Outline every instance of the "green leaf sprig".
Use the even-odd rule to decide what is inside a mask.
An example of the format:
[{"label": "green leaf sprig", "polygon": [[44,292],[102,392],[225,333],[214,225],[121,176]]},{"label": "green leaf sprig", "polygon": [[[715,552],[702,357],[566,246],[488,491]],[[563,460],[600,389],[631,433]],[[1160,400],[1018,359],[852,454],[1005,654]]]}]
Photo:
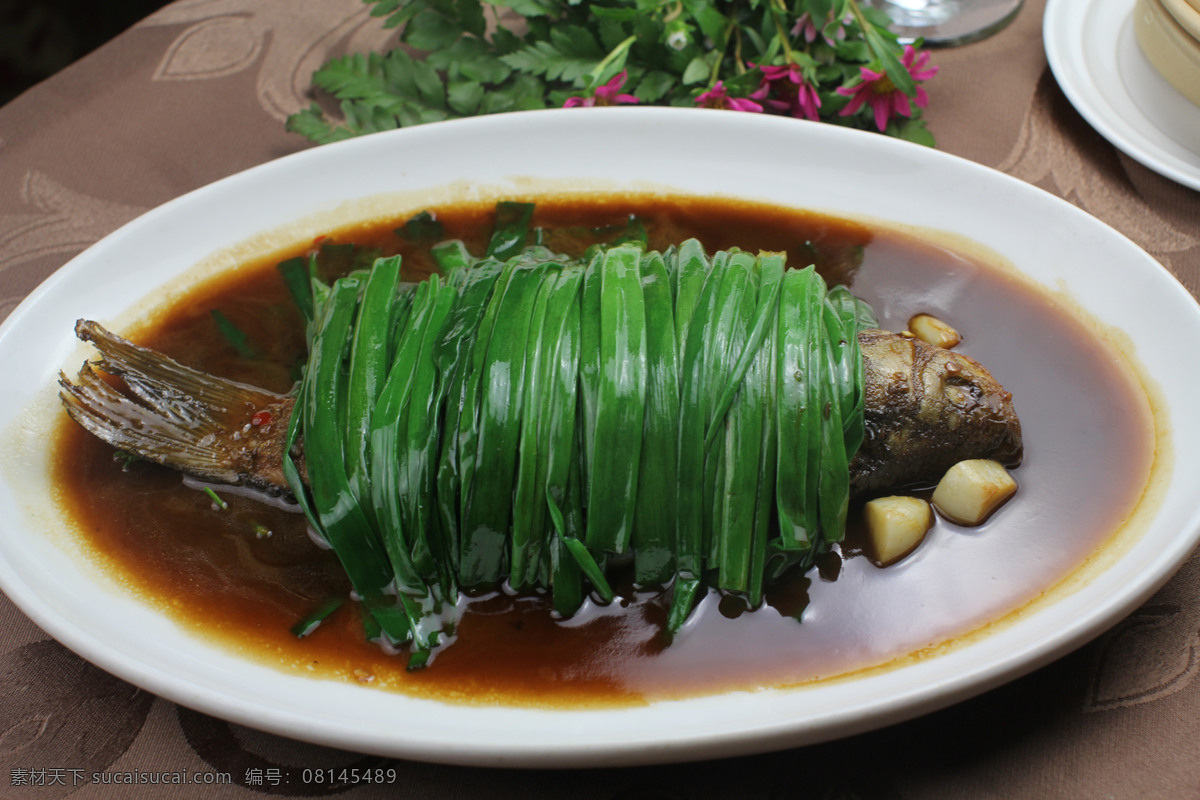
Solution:
[{"label": "green leaf sprig", "polygon": [[639,104],[692,107],[701,106],[796,117],[880,132],[929,145],[934,143],[921,115],[929,99],[920,84],[937,74],[920,42],[902,46],[890,31],[887,14],[848,0],[501,0],[364,0],[386,28],[399,28],[397,46],[385,52],[357,53],[332,59],[313,74],[313,84],[340,103],[340,116],[316,104],[288,118],[287,129],[319,143],[434,121],[501,112],[556,107]]}]

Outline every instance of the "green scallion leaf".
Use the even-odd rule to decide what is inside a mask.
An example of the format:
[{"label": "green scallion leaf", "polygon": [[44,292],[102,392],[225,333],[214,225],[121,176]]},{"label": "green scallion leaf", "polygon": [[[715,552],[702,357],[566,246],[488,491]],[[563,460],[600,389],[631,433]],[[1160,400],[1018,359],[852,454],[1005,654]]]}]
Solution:
[{"label": "green scallion leaf", "polygon": [[597,441],[604,443],[605,455],[599,458],[594,452],[590,470],[587,541],[589,547],[606,552],[621,553],[627,549],[632,534],[645,408],[646,382],[646,321],[640,269],[641,249],[623,244],[606,252],[600,265],[600,309],[599,382],[597,388],[595,435]]},{"label": "green scallion leaf", "polygon": [[229,319],[224,313],[217,309],[212,309],[210,313],[221,335],[235,350],[241,356],[245,358],[258,358],[260,354],[257,349],[250,344],[248,336]]},{"label": "green scallion leaf", "polygon": [[336,597],[326,600],[292,626],[291,633],[298,638],[304,638],[313,632],[336,611],[344,605],[346,599],[342,597]]},{"label": "green scallion leaf", "polygon": [[211,500],[215,508],[223,510],[228,509],[228,503],[223,499],[210,487],[204,487],[204,492]]}]

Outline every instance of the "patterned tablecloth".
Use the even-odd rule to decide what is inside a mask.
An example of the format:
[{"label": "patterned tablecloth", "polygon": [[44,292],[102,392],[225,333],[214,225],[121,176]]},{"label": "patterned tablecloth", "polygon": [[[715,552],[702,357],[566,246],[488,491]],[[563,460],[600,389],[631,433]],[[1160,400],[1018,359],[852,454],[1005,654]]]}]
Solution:
[{"label": "patterned tablecloth", "polygon": [[[861,798],[1200,798],[1200,560],[1193,558],[1159,593],[1101,638],[1028,676],[941,712],[851,739],[759,756],[672,766],[568,771],[508,771],[411,763],[312,746],[233,725],[163,700],[103,673],[49,638],[4,597],[0,603],[0,798],[249,798],[257,795],[446,798]],[[79,62],[0,109],[0,318],[65,261],[145,210],[228,174],[310,146],[283,128],[285,116],[309,104],[310,73],[332,54],[383,47],[389,38],[359,0],[178,0]],[[1127,235],[1166,265],[1193,294],[1200,294],[1200,194],[1155,174],[1109,145],[1069,104],[1048,68],[1041,37],[1043,2],[1030,0],[1012,25],[987,41],[934,53],[942,72],[931,85],[927,119],[941,149],[1001,170],[1069,200]],[[396,782],[385,785],[303,784],[300,769],[342,766],[395,768]],[[93,772],[117,781],[138,773],[184,773],[229,783],[205,786],[109,786],[91,783]]]}]

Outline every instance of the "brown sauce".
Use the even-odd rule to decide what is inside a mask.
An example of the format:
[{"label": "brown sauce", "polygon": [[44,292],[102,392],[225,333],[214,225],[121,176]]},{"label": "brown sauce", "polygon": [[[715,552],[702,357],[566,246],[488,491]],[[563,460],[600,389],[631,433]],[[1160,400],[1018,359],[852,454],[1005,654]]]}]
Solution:
[{"label": "brown sauce", "polygon": [[[947,641],[1007,615],[1069,575],[1119,528],[1145,488],[1154,446],[1147,402],[1123,365],[1090,331],[1047,296],[1002,271],[937,245],[891,231],[795,211],[741,203],[635,198],[541,201],[535,222],[567,230],[549,243],[566,248],[580,226],[623,225],[631,212],[648,223],[655,248],[695,235],[710,248],[786,249],[791,265],[816,261],[828,278],[852,280],[855,292],[875,305],[883,327],[900,331],[915,312],[932,312],[964,332],[961,350],[982,362],[1013,393],[1024,431],[1027,457],[1016,473],[1019,495],[982,526],[967,530],[939,520],[917,552],[887,569],[877,568],[850,539],[819,568],[772,593],[770,605],[750,613],[731,600],[709,595],[670,647],[662,647],[662,598],[628,592],[607,607],[590,602],[570,620],[555,620],[543,599],[494,593],[464,600],[458,636],[425,671],[406,673],[404,655],[389,654],[365,640],[356,609],[346,605],[307,638],[296,638],[288,629],[309,610],[349,588],[332,554],[312,545],[303,517],[223,492],[230,508],[214,511],[206,494],[184,485],[178,474],[140,462],[123,471],[109,448],[68,423],[62,426],[55,475],[87,543],[130,588],[186,625],[248,656],[290,670],[343,678],[438,698],[539,705],[617,704],[751,687],[798,684],[881,664]],[[157,316],[138,339],[198,369],[286,392],[305,347],[300,321],[274,268],[278,261],[309,249],[267,256],[231,278],[213,280]],[[462,205],[437,210],[447,238],[465,238],[473,252],[483,252],[479,231],[490,229],[490,206]],[[405,252],[406,264],[417,274],[429,263],[391,232],[402,219],[336,232],[331,237]],[[215,332],[210,311],[216,307],[234,321],[264,353],[260,359],[241,358]]]}]

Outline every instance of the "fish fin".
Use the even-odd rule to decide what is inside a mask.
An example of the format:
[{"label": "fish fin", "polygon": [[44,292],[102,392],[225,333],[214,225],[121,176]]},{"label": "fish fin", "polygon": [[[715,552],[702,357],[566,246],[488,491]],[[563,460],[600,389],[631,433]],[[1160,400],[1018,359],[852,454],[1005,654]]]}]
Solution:
[{"label": "fish fin", "polygon": [[116,448],[207,481],[250,486],[278,494],[288,489],[279,466],[293,399],[195,370],[156,352],[116,336],[95,322],[80,320],[75,327],[79,339],[91,342],[101,354],[99,360],[86,362],[74,380],[60,373],[60,397],[70,417],[89,432]]}]

